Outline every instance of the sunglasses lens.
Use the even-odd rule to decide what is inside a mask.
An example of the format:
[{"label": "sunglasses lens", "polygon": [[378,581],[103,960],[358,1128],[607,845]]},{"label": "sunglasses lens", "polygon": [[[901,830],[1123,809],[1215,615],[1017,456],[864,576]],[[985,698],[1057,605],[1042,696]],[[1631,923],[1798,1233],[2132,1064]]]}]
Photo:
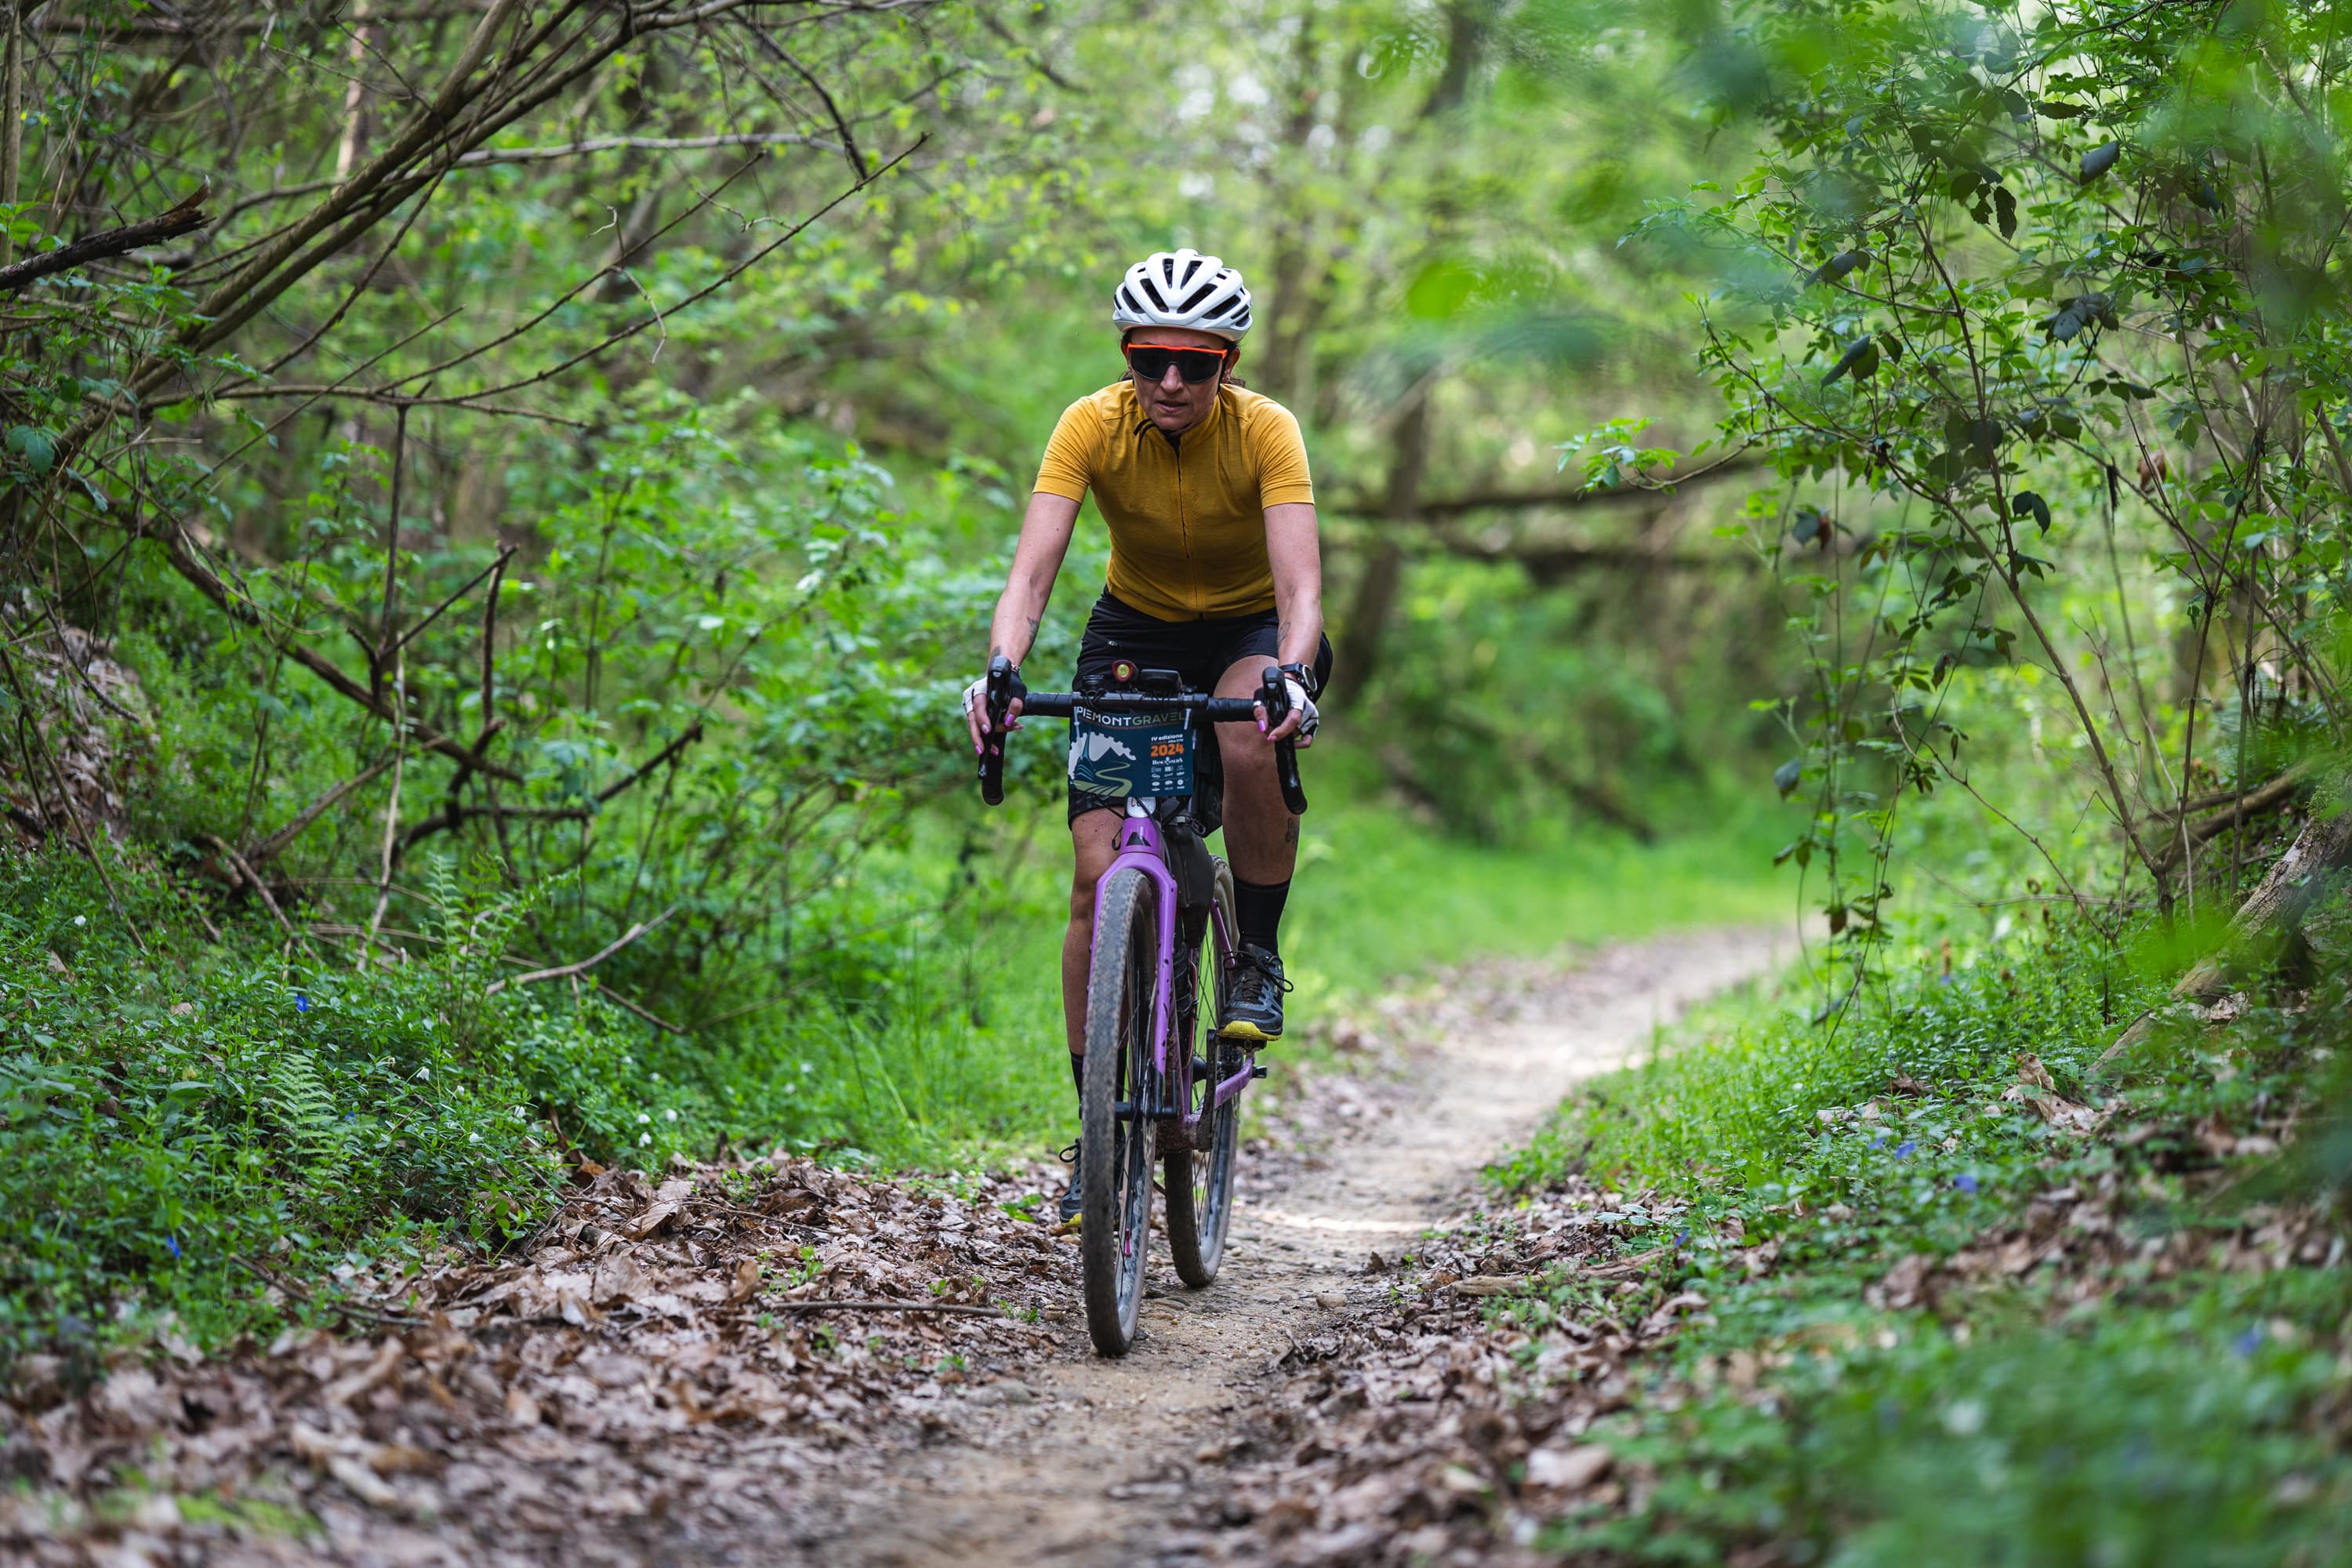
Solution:
[{"label": "sunglasses lens", "polygon": [[1182,380],[1189,384],[1199,384],[1217,375],[1226,357],[1216,350],[1176,349],[1139,344],[1127,351],[1130,368],[1147,381],[1158,381],[1163,378],[1171,363],[1176,367]]}]

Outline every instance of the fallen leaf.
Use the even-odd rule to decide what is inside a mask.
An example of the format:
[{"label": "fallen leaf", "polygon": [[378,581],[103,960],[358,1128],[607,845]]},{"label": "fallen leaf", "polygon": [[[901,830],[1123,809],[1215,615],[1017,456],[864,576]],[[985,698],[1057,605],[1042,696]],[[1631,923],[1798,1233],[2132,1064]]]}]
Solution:
[{"label": "fallen leaf", "polygon": [[1614,1453],[1600,1444],[1586,1444],[1564,1448],[1545,1447],[1529,1453],[1526,1461],[1526,1483],[1528,1487],[1565,1491],[1580,1490],[1602,1479],[1614,1466]]},{"label": "fallen leaf", "polygon": [[397,1337],[387,1336],[372,1362],[364,1368],[329,1385],[321,1394],[321,1402],[331,1407],[344,1405],[376,1387],[391,1377],[406,1357],[406,1348]]}]

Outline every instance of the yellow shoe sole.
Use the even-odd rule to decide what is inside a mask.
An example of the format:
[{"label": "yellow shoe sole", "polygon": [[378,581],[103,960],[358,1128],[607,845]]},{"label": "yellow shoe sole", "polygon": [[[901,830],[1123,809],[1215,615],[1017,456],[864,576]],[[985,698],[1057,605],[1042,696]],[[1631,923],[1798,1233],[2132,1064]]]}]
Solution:
[{"label": "yellow shoe sole", "polygon": [[1267,1035],[1255,1024],[1237,1019],[1223,1026],[1218,1032],[1221,1038],[1255,1041],[1263,1044],[1271,1043],[1280,1038],[1279,1034]]}]

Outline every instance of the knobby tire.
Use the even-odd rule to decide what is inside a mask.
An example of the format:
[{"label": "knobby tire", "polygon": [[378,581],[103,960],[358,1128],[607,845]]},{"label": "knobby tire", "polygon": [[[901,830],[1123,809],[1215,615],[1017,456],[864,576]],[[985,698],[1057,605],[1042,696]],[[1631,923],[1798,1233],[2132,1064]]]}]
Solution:
[{"label": "knobby tire", "polygon": [[1086,1024],[1086,1058],[1081,1100],[1081,1220],[1079,1236],[1084,1294],[1089,1333],[1097,1351],[1108,1357],[1124,1356],[1134,1342],[1150,1239],[1151,1128],[1147,1121],[1122,1122],[1115,1112],[1119,1100],[1140,1098],[1140,1065],[1149,1047],[1158,952],[1153,886],[1142,871],[1129,868],[1112,875],[1098,897]]},{"label": "knobby tire", "polygon": [[[1176,1150],[1163,1161],[1167,1233],[1175,1270],[1187,1287],[1202,1289],[1214,1279],[1221,1263],[1233,1207],[1239,1098],[1205,1115],[1202,1129],[1210,1146],[1205,1151]],[[1197,1041],[1203,1046],[1209,1070],[1192,1085],[1195,1104],[1205,1104],[1220,1080],[1236,1069],[1246,1054],[1215,1037],[1215,1021],[1222,1012],[1228,981],[1230,955],[1227,946],[1237,931],[1233,879],[1225,861],[1215,860],[1214,909],[1195,959],[1195,973],[1179,976],[1178,984],[1192,983],[1197,999],[1191,1030],[1177,1048],[1190,1052]]]}]

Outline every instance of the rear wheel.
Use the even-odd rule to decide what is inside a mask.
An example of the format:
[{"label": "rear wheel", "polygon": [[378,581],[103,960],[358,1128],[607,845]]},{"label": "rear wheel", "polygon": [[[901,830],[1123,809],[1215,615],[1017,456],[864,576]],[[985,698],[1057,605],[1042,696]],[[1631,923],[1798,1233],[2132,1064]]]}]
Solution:
[{"label": "rear wheel", "polygon": [[[1220,1267],[1233,1204],[1239,1097],[1204,1113],[1201,1130],[1205,1149],[1171,1152],[1163,1162],[1167,1231],[1175,1270],[1187,1287],[1201,1288],[1212,1283]],[[1213,916],[1197,952],[1193,982],[1197,999],[1182,1049],[1191,1050],[1195,1040],[1204,1043],[1207,1070],[1195,1076],[1191,1097],[1194,1110],[1208,1106],[1219,1081],[1242,1068],[1247,1053],[1215,1036],[1216,1021],[1223,1010],[1235,919],[1233,880],[1227,865],[1217,859]]]},{"label": "rear wheel", "polygon": [[1140,870],[1127,869],[1109,878],[1098,897],[1087,1004],[1082,1111],[1080,1247],[1085,1300],[1090,1337],[1105,1356],[1123,1356],[1133,1343],[1142,1289],[1151,1196],[1151,1129],[1147,1122],[1118,1115],[1120,1101],[1139,1102],[1142,1064],[1149,1058],[1158,952],[1153,886]]}]

